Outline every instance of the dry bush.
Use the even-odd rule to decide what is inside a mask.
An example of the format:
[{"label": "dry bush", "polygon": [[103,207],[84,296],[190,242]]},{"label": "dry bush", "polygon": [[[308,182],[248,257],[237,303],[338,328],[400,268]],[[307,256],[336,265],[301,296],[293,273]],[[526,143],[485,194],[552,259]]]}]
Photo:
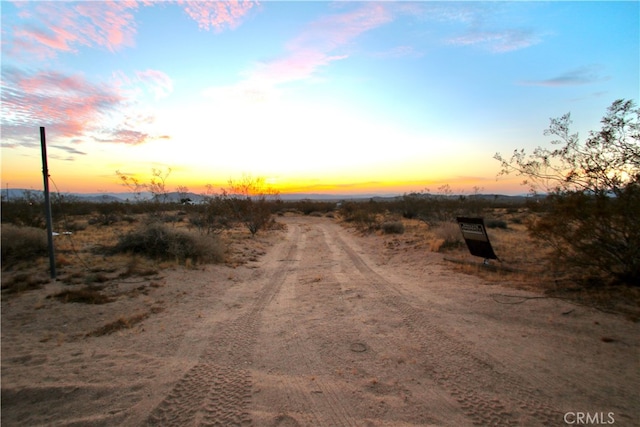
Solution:
[{"label": "dry bush", "polygon": [[405,228],[403,222],[401,221],[386,221],[381,225],[382,231],[386,234],[402,234],[405,232]]},{"label": "dry bush", "polygon": [[515,174],[524,177],[532,192],[543,192],[548,195],[542,200],[539,220],[528,224],[531,235],[554,248],[548,260],[554,268],[572,268],[576,279],[587,279],[586,285],[624,284],[638,286],[640,282],[640,156],[640,110],[632,100],[617,99],[613,102],[600,122],[602,126],[599,131],[591,131],[585,140],[581,142],[577,133],[571,133],[572,120],[569,113],[551,120],[545,135],[554,137],[553,147],[538,146],[529,154],[523,149],[515,149],[511,157],[504,157],[498,153],[493,157],[501,163],[501,174]]},{"label": "dry bush", "polygon": [[155,222],[143,225],[121,236],[115,248],[115,252],[139,254],[155,259],[170,260],[174,259],[179,262],[186,263],[188,259],[194,262],[221,262],[224,258],[224,246],[217,237],[212,235],[208,236],[195,234],[180,230],[170,228],[163,224]]},{"label": "dry bush", "polygon": [[1,258],[4,266],[11,263],[21,261],[31,261],[47,254],[48,250],[46,230],[30,227],[21,227],[10,224],[3,224],[1,236]]},{"label": "dry bush", "polygon": [[461,247],[464,243],[459,226],[455,223],[451,222],[441,222],[430,229],[430,233],[433,237],[430,242],[431,251],[438,252],[444,249],[456,248]]},{"label": "dry bush", "polygon": [[498,228],[501,229],[506,229],[508,228],[507,221],[501,219],[489,218],[491,219],[487,219],[484,221],[487,228],[494,229]]}]

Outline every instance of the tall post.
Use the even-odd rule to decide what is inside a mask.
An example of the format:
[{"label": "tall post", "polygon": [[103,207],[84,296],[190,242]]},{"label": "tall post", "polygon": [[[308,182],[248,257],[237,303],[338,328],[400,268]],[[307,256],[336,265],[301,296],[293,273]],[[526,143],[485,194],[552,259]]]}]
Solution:
[{"label": "tall post", "polygon": [[42,155],[44,190],[44,199],[48,241],[48,248],[50,263],[50,275],[51,279],[56,279],[55,256],[54,252],[53,235],[52,219],[50,199],[49,188],[49,175],[48,171],[46,147],[45,128],[40,126],[41,151]]}]

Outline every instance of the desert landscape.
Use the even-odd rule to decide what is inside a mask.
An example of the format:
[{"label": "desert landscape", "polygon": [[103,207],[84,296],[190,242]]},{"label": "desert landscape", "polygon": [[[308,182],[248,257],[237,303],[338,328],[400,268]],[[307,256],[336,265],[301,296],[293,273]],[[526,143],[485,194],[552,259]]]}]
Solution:
[{"label": "desert landscape", "polygon": [[[364,233],[333,215],[306,215],[286,212],[275,219],[278,226],[255,235],[237,230],[224,263],[204,264],[151,263],[133,256],[102,256],[91,276],[72,273],[77,253],[83,253],[82,231],[76,232],[74,251],[60,251],[68,259],[57,280],[11,293],[15,271],[3,271],[2,318],[2,425],[131,426],[152,425],[359,426],[584,425],[586,420],[593,424],[638,425],[640,414],[637,303],[627,300],[614,307],[549,293],[535,284],[547,280],[543,271],[535,275],[484,268],[461,248],[449,252],[435,251],[423,222],[404,220],[404,234]],[[529,247],[504,253],[507,244],[515,248],[507,230],[490,231],[498,255],[524,263]],[[95,288],[105,301],[73,302],[71,290]],[[70,249],[61,239],[58,246]]]},{"label": "desert landscape", "polygon": [[418,1],[98,0],[92,1],[2,1],[0,180],[0,422],[1,426],[435,427],[640,425],[640,108],[639,1]]}]

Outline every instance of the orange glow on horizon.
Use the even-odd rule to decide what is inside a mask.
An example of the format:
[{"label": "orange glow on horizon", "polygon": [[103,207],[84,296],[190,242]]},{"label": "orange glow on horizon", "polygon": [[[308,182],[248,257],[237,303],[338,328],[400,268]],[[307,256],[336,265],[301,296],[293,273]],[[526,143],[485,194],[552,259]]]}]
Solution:
[{"label": "orange glow on horizon", "polygon": [[[448,185],[454,194],[470,194],[474,192],[474,188],[479,187],[481,193],[522,194],[527,192],[527,188],[520,185],[518,179],[478,183],[473,181],[437,180],[427,180],[416,182],[386,181],[382,180],[375,182],[342,182],[335,180],[279,180],[275,182],[269,182],[266,178],[265,185],[283,195],[308,194],[335,195],[345,196],[366,194],[370,195],[377,194],[386,195],[393,194],[400,195],[413,192],[423,192],[438,193],[441,186]],[[126,193],[131,191],[121,184],[114,174],[113,178],[85,180],[67,176],[54,178],[50,181],[51,191],[59,191],[63,193]],[[214,194],[221,193],[224,188],[229,188],[228,180],[214,181],[208,183],[172,180],[168,178],[167,189],[170,193],[176,191],[178,187],[186,187],[188,191],[197,194],[206,194],[212,190]],[[42,176],[36,178],[32,176],[3,176],[2,183],[2,189],[25,189],[39,191],[43,188]]]}]

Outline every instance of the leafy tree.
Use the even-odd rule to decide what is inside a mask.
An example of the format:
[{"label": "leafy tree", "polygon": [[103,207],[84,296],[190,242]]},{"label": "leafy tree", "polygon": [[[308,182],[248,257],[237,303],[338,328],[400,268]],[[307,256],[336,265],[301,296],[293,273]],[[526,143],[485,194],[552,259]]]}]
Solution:
[{"label": "leafy tree", "polygon": [[529,231],[535,237],[550,244],[554,248],[552,259],[554,263],[577,268],[591,278],[598,277],[621,283],[640,284],[640,185],[640,111],[631,100],[617,100],[611,104],[601,122],[602,126],[599,131],[591,131],[585,141],[581,144],[578,134],[570,132],[571,119],[569,113],[552,120],[544,135],[557,137],[552,142],[554,149],[538,147],[529,155],[522,149],[515,151],[509,160],[498,153],[493,157],[500,162],[502,167],[500,174],[515,174],[525,177],[524,184],[529,185],[532,192],[547,192],[547,197],[543,202],[546,209],[538,220],[529,224]]}]

